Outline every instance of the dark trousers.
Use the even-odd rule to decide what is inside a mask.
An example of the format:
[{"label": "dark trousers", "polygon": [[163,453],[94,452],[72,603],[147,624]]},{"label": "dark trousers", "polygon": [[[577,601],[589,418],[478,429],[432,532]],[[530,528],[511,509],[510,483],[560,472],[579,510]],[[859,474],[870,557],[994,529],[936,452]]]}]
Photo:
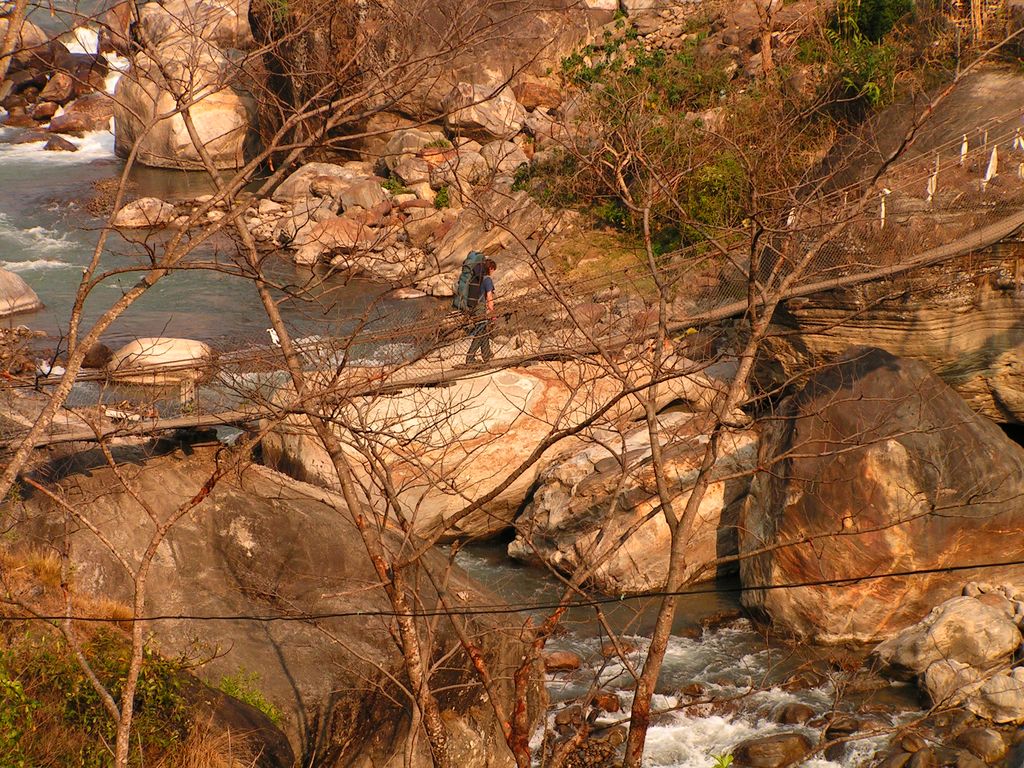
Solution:
[{"label": "dark trousers", "polygon": [[484,362],[489,362],[493,356],[490,344],[490,323],[487,317],[485,316],[477,320],[470,332],[472,339],[467,355],[466,363],[475,363],[478,350]]}]

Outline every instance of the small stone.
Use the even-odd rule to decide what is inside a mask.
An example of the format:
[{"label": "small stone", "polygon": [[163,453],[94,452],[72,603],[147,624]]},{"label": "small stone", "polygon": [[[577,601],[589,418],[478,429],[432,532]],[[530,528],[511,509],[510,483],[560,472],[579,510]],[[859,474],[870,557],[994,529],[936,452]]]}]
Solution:
[{"label": "small stone", "polygon": [[77,145],[66,139],[57,135],[52,135],[47,141],[43,148],[46,151],[60,151],[75,152],[79,149]]},{"label": "small stone", "polygon": [[700,698],[705,696],[707,691],[706,686],[698,682],[693,682],[684,687],[680,691],[681,694],[691,698]]},{"label": "small stone", "polygon": [[737,765],[753,768],[780,768],[796,763],[811,750],[812,745],[808,737],[798,733],[783,733],[743,741],[734,748],[732,754]]},{"label": "small stone", "polygon": [[903,736],[900,741],[900,747],[905,751],[912,754],[917,752],[927,747],[927,743],[919,734],[913,733],[908,733]]},{"label": "small stone", "polygon": [[106,345],[101,342],[96,342],[90,347],[85,356],[82,363],[82,367],[92,369],[104,368],[113,356],[112,350]]},{"label": "small stone", "polygon": [[613,692],[607,691],[600,691],[593,696],[593,705],[604,712],[612,713],[620,711],[621,707],[621,703],[618,695]]},{"label": "small stone", "polygon": [[[619,652],[614,643],[609,641],[602,644],[601,649],[601,655],[606,658],[619,657]],[[636,644],[628,642],[620,641],[618,645],[622,653],[626,654],[635,653],[638,649]]]},{"label": "small stone", "polygon": [[580,668],[582,661],[580,657],[576,653],[569,651],[550,651],[543,655],[544,668],[548,672],[553,672],[572,671]]},{"label": "small stone", "polygon": [[814,717],[814,710],[808,705],[798,702],[793,702],[778,706],[773,715],[773,719],[780,724],[801,724],[805,723]]}]

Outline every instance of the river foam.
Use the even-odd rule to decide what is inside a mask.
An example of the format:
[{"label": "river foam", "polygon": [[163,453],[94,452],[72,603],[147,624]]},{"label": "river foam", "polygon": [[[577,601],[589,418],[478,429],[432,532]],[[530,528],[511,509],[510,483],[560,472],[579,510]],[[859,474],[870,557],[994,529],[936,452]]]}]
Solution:
[{"label": "river foam", "polygon": [[[9,260],[3,265],[8,269],[19,271],[69,266],[64,262],[48,256],[76,249],[76,244],[65,235],[41,226],[21,228],[12,223],[6,214],[0,213],[0,241],[4,241],[15,249],[28,253],[35,258]],[[10,248],[4,250],[10,253]]]},{"label": "river foam", "polygon": [[[42,142],[18,144],[0,143],[0,163],[6,164],[15,162],[71,165],[89,163],[99,160],[113,159],[114,155],[114,139],[112,125],[109,129],[87,133],[80,139],[72,137],[68,139],[78,147],[78,152],[48,152],[42,150]],[[18,129],[0,128],[0,140],[16,137]]]}]

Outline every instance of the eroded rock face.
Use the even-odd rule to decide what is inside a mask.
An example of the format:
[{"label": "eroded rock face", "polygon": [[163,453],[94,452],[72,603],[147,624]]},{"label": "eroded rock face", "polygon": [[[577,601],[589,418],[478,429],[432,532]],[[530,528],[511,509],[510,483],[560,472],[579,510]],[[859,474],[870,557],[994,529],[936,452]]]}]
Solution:
[{"label": "eroded rock face", "polygon": [[[978,572],[931,573],[870,579],[836,588],[828,585],[765,590],[756,588],[936,568],[952,563],[967,565],[1014,561],[1024,545],[1024,509],[1019,500],[1024,489],[1024,452],[987,419],[979,416],[921,363],[899,359],[879,349],[852,349],[834,364],[811,377],[803,388],[786,398],[762,430],[759,466],[740,517],[740,554],[771,545],[771,550],[740,561],[744,605],[764,612],[780,628],[825,642],[878,640],[922,618],[938,600],[957,595],[965,578],[979,578]],[[980,578],[1014,582],[1020,567],[986,568]]]},{"label": "eroded rock face", "polygon": [[161,46],[169,41],[182,40],[198,37],[223,49],[230,48],[244,50],[253,46],[254,42],[248,20],[248,0],[166,0],[160,3],[148,2],[140,6],[138,13],[141,34],[150,45]]},{"label": "eroded rock face", "polygon": [[[509,545],[509,555],[518,559],[543,562],[570,574],[582,565],[600,563],[587,581],[610,594],[635,593],[664,587],[671,545],[670,530],[661,512],[651,456],[650,439],[646,427],[638,427],[622,435],[603,435],[602,443],[590,445],[544,471],[527,509],[516,521],[517,538]],[[707,490],[687,539],[686,554],[689,574],[699,573],[700,581],[716,577],[717,569],[708,567],[716,558],[736,553],[736,527],[739,509],[757,453],[754,431],[728,432],[723,440],[714,473],[717,477]],[[707,418],[699,414],[673,413],[659,418],[667,475],[676,513],[680,515],[695,481],[706,444]]]},{"label": "eroded rock face", "polygon": [[0,268],[0,318],[24,312],[34,311],[44,307],[37,295],[27,283],[17,274],[4,269]]},{"label": "eroded rock face", "polygon": [[957,392],[974,410],[1002,423],[1024,423],[1024,333],[1019,322],[1020,300],[1014,276],[1021,246],[1010,242],[991,250],[981,259],[977,255],[918,270],[890,281],[880,281],[788,302],[788,324],[798,330],[799,343],[772,351],[775,359],[790,374],[807,366],[815,366],[865,339],[899,357],[921,360]]},{"label": "eroded rock face", "polygon": [[[190,106],[190,114],[201,145],[210,156],[215,167],[222,169],[238,168],[248,160],[255,148],[255,103],[251,95],[240,86],[238,68],[222,53],[200,41],[192,40],[184,43],[167,44],[155,51],[160,63],[140,53],[131,70],[118,80],[114,99],[115,153],[126,158],[137,143],[137,160],[148,166],[182,169],[202,169],[203,162],[182,116],[174,113],[177,102],[174,94],[180,92],[197,100]],[[161,114],[173,115],[161,119],[147,131],[147,121]]]},{"label": "eroded rock face", "polygon": [[[146,603],[147,613],[233,616],[343,614],[337,617],[305,621],[253,622],[240,619],[212,622],[186,619],[153,623],[154,644],[166,654],[195,653],[195,639],[212,652],[195,673],[215,686],[223,676],[259,672],[258,690],[279,710],[296,755],[317,754],[317,765],[382,765],[401,761],[408,744],[410,705],[394,680],[405,679],[387,619],[371,617],[390,606],[349,514],[337,498],[257,466],[230,470],[199,506],[176,522],[154,560]],[[465,765],[507,768],[514,764],[468,659],[457,652],[445,661],[445,686],[437,692],[454,752],[465,757]],[[82,455],[62,485],[115,547],[130,558],[145,550],[154,522],[111,473],[97,456]],[[121,474],[162,520],[201,490],[217,464],[234,460],[221,451],[196,447],[156,458],[139,451],[124,456]],[[108,550],[90,533],[81,528],[69,536],[77,588],[130,602],[134,585]],[[519,629],[482,616],[466,623],[466,630],[493,670],[499,693],[511,708],[511,675],[523,652]],[[443,553],[431,551],[407,572],[424,606],[439,605],[421,568],[445,574],[450,600],[458,607],[497,601],[457,568],[451,569]],[[65,534],[64,513],[42,498],[30,498],[20,511],[23,521],[7,541],[59,546]],[[432,764],[421,733],[411,750],[413,767],[424,768]],[[451,626],[444,622],[435,629],[438,647],[460,648]],[[539,669],[528,698],[531,716],[539,712],[542,693]],[[400,534],[385,528],[382,544],[395,553],[404,545]]]},{"label": "eroded rock face", "polygon": [[[443,119],[445,97],[460,83],[497,90],[522,78],[559,87],[558,73],[562,61],[609,20],[614,10],[592,9],[570,0],[546,0],[526,3],[519,0],[455,0],[444,4],[419,0],[387,8],[341,9],[314,3],[299,3],[285,19],[271,0],[256,0],[251,5],[250,17],[258,41],[281,44],[265,55],[266,69],[291,104],[296,107],[333,82],[336,89],[344,78],[332,78],[348,58],[348,45],[354,40],[367,41],[356,68],[380,79],[373,88],[396,98],[388,109],[412,118],[430,121]],[[328,89],[325,100],[336,96]]]}]

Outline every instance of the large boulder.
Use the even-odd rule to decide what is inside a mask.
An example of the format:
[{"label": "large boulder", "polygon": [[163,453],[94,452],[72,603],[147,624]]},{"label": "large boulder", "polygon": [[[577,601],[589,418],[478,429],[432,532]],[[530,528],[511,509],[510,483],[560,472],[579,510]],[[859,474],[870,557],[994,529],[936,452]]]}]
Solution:
[{"label": "large boulder", "polygon": [[155,197],[143,197],[125,204],[114,215],[111,221],[112,226],[125,229],[142,228],[152,228],[166,225],[176,218],[176,209],[172,204]]},{"label": "large boulder", "polygon": [[[192,42],[166,45],[156,50],[154,59],[142,54],[136,56],[132,68],[119,79],[115,93],[114,123],[115,127],[115,152],[120,157],[126,157],[137,147],[136,159],[144,165],[180,169],[203,169],[202,159],[182,116],[176,112],[178,101],[175,93],[194,101],[189,109],[200,143],[218,169],[240,168],[254,153],[256,146],[254,99],[241,85],[239,66],[211,46]],[[155,118],[166,113],[169,117]]]},{"label": "large boulder", "polygon": [[443,105],[445,112],[445,125],[452,133],[484,141],[509,138],[522,130],[526,117],[525,109],[517,102],[510,88],[503,88],[496,91],[486,86],[477,86],[460,81],[445,98]]},{"label": "large boulder", "polygon": [[[603,405],[612,405],[594,426],[623,423],[643,415],[643,406],[634,394],[623,397],[622,385],[595,364],[583,361],[562,363],[549,362],[522,369],[513,368],[449,381],[442,387],[414,387],[374,397],[338,396],[368,379],[375,382],[388,373],[378,368],[363,373],[349,369],[349,380],[325,372],[322,384],[328,386],[329,398],[323,407],[330,409],[336,432],[362,477],[371,504],[383,510],[389,507],[383,494],[375,490],[374,467],[367,462],[363,435],[373,434],[373,452],[387,465],[389,482],[406,522],[419,534],[444,540],[491,535],[508,527],[523,504],[543,465],[544,441],[563,429],[568,433],[558,446],[565,449]],[[263,454],[268,463],[297,478],[330,487],[338,485],[334,465],[303,415],[293,415],[272,426],[263,440]],[[669,382],[659,386],[659,405],[665,405],[680,396],[680,388]],[[627,372],[633,388],[649,381],[649,371],[638,368]],[[462,516],[460,510],[487,495],[486,501]],[[286,403],[295,394],[286,388],[277,397]],[[514,478],[508,476],[522,464],[524,470]],[[413,375],[414,365],[399,372]]]},{"label": "large boulder", "polygon": [[357,168],[332,163],[320,162],[311,162],[303,165],[292,173],[276,187],[272,195],[273,200],[282,203],[294,203],[307,198],[321,196],[314,193],[314,183],[319,181],[322,185],[324,177],[336,179],[341,186],[360,183],[367,180],[367,176],[364,170]]},{"label": "large boulder", "polygon": [[114,101],[110,96],[104,93],[93,93],[78,98],[65,108],[64,112],[52,119],[48,128],[51,133],[75,133],[109,129],[111,119],[114,113]]},{"label": "large boulder", "polygon": [[1008,662],[1021,645],[1022,637],[1012,616],[1005,608],[987,604],[973,597],[961,596],[947,601],[933,609],[924,619],[878,645],[872,653],[888,673],[907,679],[925,672],[933,662],[941,660],[959,662],[984,671]]},{"label": "large boulder", "polygon": [[161,337],[135,339],[114,352],[106,367],[107,375],[114,381],[148,385],[163,385],[201,378],[207,372],[213,357],[213,350],[202,341]]},{"label": "large boulder", "polygon": [[976,715],[996,723],[1024,723],[1024,667],[1017,667],[1011,670],[1006,670],[985,680],[967,700],[967,708]]},{"label": "large boulder", "polygon": [[[922,618],[938,600],[957,595],[965,578],[1014,582],[1024,569],[1012,565],[974,570],[969,567],[1017,561],[1024,542],[1024,450],[1008,439],[994,423],[975,413],[922,363],[898,359],[879,349],[857,348],[811,376],[804,385],[785,398],[762,429],[759,465],[741,516],[739,541],[744,604],[767,615],[779,628],[824,642],[878,640]],[[966,569],[948,573],[943,567],[954,564]]]},{"label": "large boulder", "polygon": [[254,43],[248,19],[248,0],[165,0],[161,2],[148,2],[140,6],[138,12],[140,34],[150,46],[159,47],[169,42],[176,42],[198,37],[222,49],[236,49],[245,50],[252,47]]},{"label": "large boulder", "polygon": [[0,268],[0,317],[5,317],[16,314],[41,309],[43,305],[36,293],[20,276],[8,270]]},{"label": "large boulder", "polygon": [[315,221],[299,230],[292,244],[296,248],[294,259],[296,264],[307,266],[315,264],[326,254],[339,252],[346,253],[369,252],[379,245],[382,249],[386,238],[386,233],[371,227],[351,216],[336,216],[320,221]]},{"label": "large boulder", "polygon": [[[471,250],[486,252],[512,244],[516,239],[525,240],[535,233],[544,221],[543,212],[525,189],[513,192],[492,187],[474,198],[474,205],[461,211],[453,225],[436,246],[433,260],[429,267],[430,274],[424,274],[422,278],[430,278],[438,274],[455,273]],[[449,285],[454,280],[446,279],[442,284]]]},{"label": "large boulder", "polygon": [[[83,512],[101,539],[84,526],[68,526],[64,507],[39,493],[15,512],[20,525],[6,530],[6,541],[68,552],[74,567],[74,590],[130,603],[136,586],[105,543],[135,567],[153,535],[156,521],[164,521],[190,502],[202,501],[174,523],[152,562],[144,613],[187,617],[147,623],[146,631],[155,647],[167,655],[186,654],[197,663],[193,672],[215,686],[225,677],[258,675],[255,684],[263,698],[281,713],[281,724],[297,755],[317,755],[317,765],[384,765],[409,760],[417,767],[431,765],[423,734],[410,735],[413,712],[403,660],[395,639],[391,605],[348,510],[335,495],[300,484],[220,448],[191,447],[154,458],[152,447],[123,453],[117,477],[99,456],[82,454],[68,466],[57,490]],[[508,768],[514,764],[480,682],[449,621],[432,621],[423,638],[444,665],[431,678],[455,754],[464,755],[466,765]],[[460,627],[492,673],[495,685],[487,691],[500,697],[507,711],[512,711],[511,680],[528,641],[518,621],[482,614],[459,619]],[[426,574],[426,568],[445,584],[446,604],[459,611],[498,600],[449,563],[445,553],[431,550],[403,570],[409,582],[416,585],[415,605],[429,612],[442,606]],[[380,544],[396,557],[409,540],[385,525],[380,532]],[[538,673],[529,689],[529,716],[536,716],[543,693]],[[248,619],[278,616],[278,622]],[[217,621],[203,621],[204,616],[225,617]]]},{"label": "large boulder", "polygon": [[[48,37],[44,30],[28,19],[24,19],[17,33],[13,53],[16,65],[33,58],[48,56],[47,48],[49,41]],[[10,22],[10,20],[6,13],[0,16],[0,41],[6,39]]]},{"label": "large boulder", "polygon": [[[517,537],[509,546],[509,555],[518,559],[543,562],[568,575],[583,565],[595,567],[587,581],[608,594],[636,593],[664,588],[671,545],[671,532],[662,512],[655,481],[650,438],[646,427],[637,427],[621,435],[610,434],[544,470],[529,505],[516,522]],[[714,578],[719,570],[712,566],[717,558],[736,554],[736,526],[739,510],[757,454],[756,435],[752,430],[726,432],[722,440],[711,483],[705,493],[691,529],[685,532],[687,574],[705,580]],[[676,514],[681,514],[695,482],[707,442],[707,417],[701,414],[671,413],[659,418],[664,468]]]}]

